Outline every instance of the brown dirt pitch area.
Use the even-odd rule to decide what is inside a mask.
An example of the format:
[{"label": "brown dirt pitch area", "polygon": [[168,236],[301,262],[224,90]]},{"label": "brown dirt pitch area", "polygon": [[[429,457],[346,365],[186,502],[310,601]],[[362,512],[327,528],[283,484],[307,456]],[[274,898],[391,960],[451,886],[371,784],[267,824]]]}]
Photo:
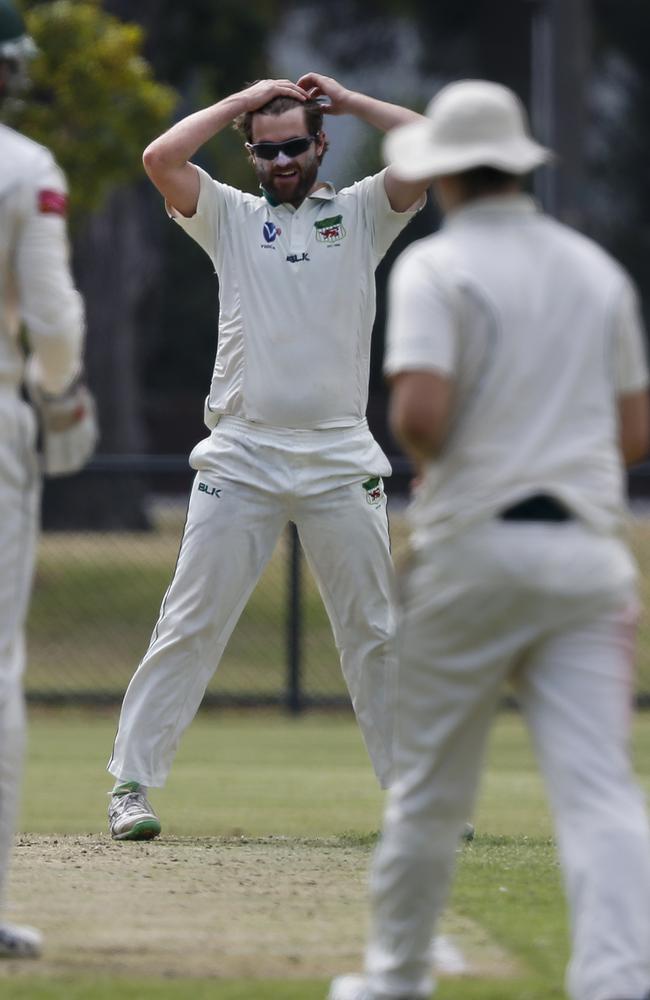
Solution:
[{"label": "brown dirt pitch area", "polygon": [[[0,979],[34,973],[47,977],[99,973],[114,977],[324,978],[360,967],[367,923],[366,887],[370,848],[352,843],[271,838],[265,839],[168,838],[146,843],[113,843],[107,835],[61,836],[22,835],[17,841],[10,890],[9,920],[37,925],[46,935],[42,961],[0,963]],[[499,977],[520,972],[510,956],[488,939],[483,929],[451,914],[444,923],[445,941],[461,949],[466,973]]]}]

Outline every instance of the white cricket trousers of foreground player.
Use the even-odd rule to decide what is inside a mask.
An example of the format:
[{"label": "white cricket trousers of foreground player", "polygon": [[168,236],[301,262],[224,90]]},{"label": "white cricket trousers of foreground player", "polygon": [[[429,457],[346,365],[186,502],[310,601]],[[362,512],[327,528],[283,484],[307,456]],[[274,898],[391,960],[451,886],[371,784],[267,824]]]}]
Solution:
[{"label": "white cricket trousers of foreground player", "polygon": [[495,521],[469,529],[462,537],[439,542],[417,555],[404,585],[404,610],[401,628],[395,783],[388,796],[383,837],[373,861],[371,884],[373,922],[365,964],[373,997],[428,997],[433,986],[429,956],[433,926],[446,901],[460,828],[473,807],[488,731],[506,679],[512,678],[550,797],[570,913],[572,956],[567,975],[567,990],[574,1000],[640,1000],[650,988],[650,838],[644,800],[632,772],[629,754],[634,636],[637,611],[633,563],[622,542],[594,534],[575,522],[552,524]]},{"label": "white cricket trousers of foreground player", "polygon": [[17,817],[24,751],[25,717],[22,684],[25,662],[24,628],[33,573],[37,532],[40,480],[34,448],[35,424],[31,410],[19,397],[15,387],[0,384],[0,920],[4,901],[10,856]]},{"label": "white cricket trousers of foreground player", "polygon": [[108,770],[120,780],[136,780],[150,788],[164,785],[182,733],[193,718],[240,615],[288,520],[294,522],[329,616],[348,689],[373,766],[383,787],[388,784],[392,769],[394,687],[396,674],[393,578],[384,490],[374,497],[361,485],[370,477],[390,472],[390,466],[364,424],[352,428],[312,431],[265,428],[234,418],[223,418],[208,440],[195,448],[191,464],[199,470],[193,486],[177,566],[148,649],[125,693],[116,740]]}]

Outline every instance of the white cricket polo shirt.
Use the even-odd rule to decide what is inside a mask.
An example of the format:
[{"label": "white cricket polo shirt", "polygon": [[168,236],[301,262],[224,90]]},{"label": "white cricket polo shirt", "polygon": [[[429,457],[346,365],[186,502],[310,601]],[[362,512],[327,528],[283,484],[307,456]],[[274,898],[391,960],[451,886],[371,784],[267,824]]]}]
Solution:
[{"label": "white cricket polo shirt", "polygon": [[383,171],[338,192],[329,184],[316,189],[297,210],[287,204],[271,205],[265,197],[247,194],[213,179],[199,167],[200,193],[196,214],[188,219],[173,211],[173,219],[209,254],[219,279],[220,303],[218,350],[206,409],[206,423],[211,429],[223,413],[278,427],[310,429],[352,425],[364,418],[367,405],[371,335],[375,312],[375,270],[388,248],[415,212],[394,213],[386,196]]},{"label": "white cricket polo shirt", "polygon": [[417,537],[425,542],[489,517],[521,498],[540,492],[555,494],[598,532],[617,531],[624,512],[624,471],[618,445],[617,396],[641,390],[648,382],[643,331],[634,291],[626,272],[594,242],[538,212],[532,199],[518,195],[483,199],[452,214],[440,233],[412,245],[399,259],[391,275],[385,371],[388,375],[411,370],[435,370],[454,378],[456,389],[450,433],[439,459],[431,463],[411,509]]}]

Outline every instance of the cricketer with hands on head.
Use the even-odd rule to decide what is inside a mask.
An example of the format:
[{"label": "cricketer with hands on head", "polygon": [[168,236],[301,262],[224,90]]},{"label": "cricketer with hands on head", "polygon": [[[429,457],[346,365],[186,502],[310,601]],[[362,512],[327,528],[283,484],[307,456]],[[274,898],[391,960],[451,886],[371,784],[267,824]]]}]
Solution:
[{"label": "cricketer with hands on head", "polygon": [[433,992],[429,945],[452,880],[458,826],[473,807],[489,728],[507,679],[513,683],[549,795],[570,917],[571,953],[565,984],[571,1000],[643,1000],[650,989],[650,840],[645,799],[633,773],[629,750],[638,595],[635,566],[625,541],[625,465],[641,460],[648,451],[649,421],[644,337],[635,289],[624,269],[592,241],[541,213],[520,180],[551,155],[529,136],[523,108],[511,90],[485,81],[462,81],[442,89],[431,102],[426,122],[395,130],[384,143],[388,161],[405,180],[429,177],[446,220],[440,232],[406,249],[391,273],[385,371],[391,383],[391,424],[419,470],[420,480],[410,510],[413,559],[403,582],[395,777],[388,794],[382,837],[372,862],[371,927],[363,976],[339,976],[331,985],[329,1000],[423,1000]]},{"label": "cricketer with hands on head", "polygon": [[[24,628],[30,595],[38,530],[41,473],[59,475],[77,471],[92,454],[97,437],[93,401],[82,379],[84,308],[71,274],[66,226],[67,190],[65,178],[49,150],[0,123],[0,687],[0,907],[4,907],[9,865],[17,814],[25,738],[25,720],[22,681],[25,664]],[[37,52],[19,13],[9,0],[0,0],[0,99],[22,92],[28,83],[28,61]],[[40,932],[4,922],[0,913],[0,957],[37,957],[42,949]],[[37,419],[41,430],[42,461],[36,451]],[[20,396],[25,384],[37,414]],[[28,353],[27,360],[20,339],[24,329]]]},{"label": "cricketer with hands on head", "polygon": [[[294,521],[330,618],[344,674],[366,746],[380,782],[387,786],[392,774],[393,690],[395,671],[393,581],[383,480],[392,469],[370,432],[366,419],[371,333],[375,312],[374,272],[384,253],[424,201],[427,182],[400,180],[390,167],[339,191],[317,177],[327,146],[319,97],[328,97],[327,114],[351,114],[382,131],[421,119],[415,112],[349,90],[331,78],[310,72],[297,81],[262,80],[180,121],[148,147],[143,156],[146,171],[165,199],[170,217],[206,250],[219,278],[220,304],[217,354],[204,416],[211,435],[194,448],[189,461],[196,473],[177,565],[149,647],[126,692],[109,770],[117,779],[109,803],[110,829],[116,839],[142,839],[158,835],[161,825],[146,797],[147,787],[164,785],[181,735],[194,716],[240,614],[287,522]],[[210,177],[190,160],[204,143],[236,121],[262,191],[252,196]]]}]

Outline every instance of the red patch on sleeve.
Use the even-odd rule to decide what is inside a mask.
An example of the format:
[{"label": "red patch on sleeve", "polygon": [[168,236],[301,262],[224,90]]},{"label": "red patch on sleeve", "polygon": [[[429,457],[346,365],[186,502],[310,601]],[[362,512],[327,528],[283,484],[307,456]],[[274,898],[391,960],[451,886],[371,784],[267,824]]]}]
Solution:
[{"label": "red patch on sleeve", "polygon": [[48,189],[43,189],[38,192],[38,211],[42,214],[53,214],[63,216],[67,216],[68,198],[66,194],[59,191]]}]

